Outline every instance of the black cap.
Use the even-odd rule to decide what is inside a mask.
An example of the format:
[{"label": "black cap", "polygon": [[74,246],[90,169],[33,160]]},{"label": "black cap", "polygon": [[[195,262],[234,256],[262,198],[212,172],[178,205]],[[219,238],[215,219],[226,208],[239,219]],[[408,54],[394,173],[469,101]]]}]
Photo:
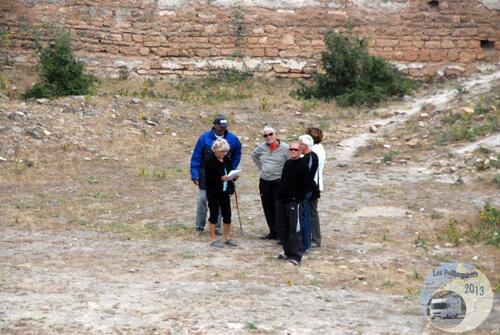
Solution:
[{"label": "black cap", "polygon": [[213,124],[216,125],[222,126],[223,127],[227,127],[228,125],[228,121],[224,115],[218,115],[214,120]]}]

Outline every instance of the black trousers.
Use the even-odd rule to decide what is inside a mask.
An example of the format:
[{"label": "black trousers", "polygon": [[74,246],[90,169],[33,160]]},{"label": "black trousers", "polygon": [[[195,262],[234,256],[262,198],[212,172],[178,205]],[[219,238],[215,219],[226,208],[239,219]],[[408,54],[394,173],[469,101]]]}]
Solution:
[{"label": "black trousers", "polygon": [[278,195],[280,184],[280,179],[269,181],[264,180],[260,178],[259,185],[259,190],[263,209],[268,227],[271,235],[275,237],[278,236],[277,221],[276,217],[277,209]]},{"label": "black trousers", "polygon": [[278,202],[278,219],[279,237],[282,243],[283,249],[285,254],[289,259],[293,259],[299,262],[301,261],[303,245],[302,244],[302,236],[300,228],[300,216],[302,213],[302,209],[299,203],[292,201],[291,202],[285,203]]},{"label": "black trousers", "polygon": [[231,212],[230,197],[229,193],[225,192],[220,195],[216,196],[207,195],[208,205],[210,213],[209,216],[209,222],[212,224],[216,224],[219,216],[219,209],[223,220],[223,224],[231,224]]},{"label": "black trousers", "polygon": [[321,241],[320,222],[318,210],[317,208],[318,204],[318,198],[314,199],[309,200],[309,205],[310,217],[312,229],[312,242],[316,243],[318,245],[316,246],[321,246]]}]

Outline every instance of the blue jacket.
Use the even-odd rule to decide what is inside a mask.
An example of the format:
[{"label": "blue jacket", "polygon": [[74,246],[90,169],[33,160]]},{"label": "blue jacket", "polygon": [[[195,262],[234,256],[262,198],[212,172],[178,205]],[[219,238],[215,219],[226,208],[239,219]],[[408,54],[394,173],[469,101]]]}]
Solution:
[{"label": "blue jacket", "polygon": [[[206,189],[203,162],[209,155],[213,142],[217,139],[213,128],[206,132],[199,137],[192,154],[190,166],[191,178],[193,180],[199,180],[199,186],[202,190]],[[223,137],[229,144],[230,150],[227,155],[231,162],[232,169],[236,169],[240,162],[242,153],[241,148],[241,144],[237,136],[226,130]]]}]

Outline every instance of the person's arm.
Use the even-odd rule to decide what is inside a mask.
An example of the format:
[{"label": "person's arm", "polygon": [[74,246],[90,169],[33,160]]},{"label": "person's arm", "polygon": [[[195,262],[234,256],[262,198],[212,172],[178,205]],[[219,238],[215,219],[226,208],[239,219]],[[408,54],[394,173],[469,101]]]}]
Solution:
[{"label": "person's arm", "polygon": [[319,159],[317,154],[313,152],[311,152],[312,162],[311,173],[312,179],[314,179],[316,175],[318,169],[319,163]]},{"label": "person's arm", "polygon": [[201,170],[203,164],[202,160],[203,152],[203,146],[204,146],[202,137],[201,135],[198,139],[192,154],[190,165],[190,168],[191,178],[194,182],[199,181],[200,175],[199,177],[200,168]]},{"label": "person's arm", "polygon": [[310,182],[309,171],[307,164],[303,159],[301,159],[302,163],[297,170],[297,181],[300,185],[297,196],[297,201],[300,202],[304,200],[306,192],[309,191]]},{"label": "person's arm", "polygon": [[252,153],[252,157],[253,161],[259,170],[261,170],[262,166],[260,159],[261,154],[258,152],[260,147],[261,146],[259,146],[255,148]]},{"label": "person's arm", "polygon": [[233,135],[234,136],[233,141],[234,142],[229,144],[233,147],[231,147],[231,160],[232,168],[233,170],[238,168],[241,159],[242,153],[242,147],[240,142],[237,136]]},{"label": "person's arm", "polygon": [[220,181],[220,176],[217,170],[217,168],[211,156],[210,154],[204,162],[205,175],[206,185],[208,189],[210,186],[217,185],[217,182]]}]

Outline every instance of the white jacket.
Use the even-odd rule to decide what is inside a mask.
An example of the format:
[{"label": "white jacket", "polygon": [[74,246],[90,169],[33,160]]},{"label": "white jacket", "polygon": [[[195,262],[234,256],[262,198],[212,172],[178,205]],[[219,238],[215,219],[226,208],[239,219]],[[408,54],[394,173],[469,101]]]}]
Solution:
[{"label": "white jacket", "polygon": [[320,191],[323,191],[323,169],[325,165],[326,161],[326,153],[321,143],[317,144],[313,144],[312,151],[316,153],[318,157],[318,168],[314,179],[319,188]]}]

